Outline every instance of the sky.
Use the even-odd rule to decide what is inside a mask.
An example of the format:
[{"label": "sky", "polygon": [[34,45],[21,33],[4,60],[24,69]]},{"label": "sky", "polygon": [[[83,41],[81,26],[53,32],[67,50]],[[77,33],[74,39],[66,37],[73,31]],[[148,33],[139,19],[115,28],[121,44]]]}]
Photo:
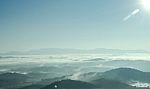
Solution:
[{"label": "sky", "polygon": [[44,48],[78,48],[85,49],[102,48],[125,49],[135,49],[150,50],[150,24],[149,26],[150,20],[150,10],[145,10],[141,4],[141,0],[0,0],[0,52],[23,50],[37,49]]}]

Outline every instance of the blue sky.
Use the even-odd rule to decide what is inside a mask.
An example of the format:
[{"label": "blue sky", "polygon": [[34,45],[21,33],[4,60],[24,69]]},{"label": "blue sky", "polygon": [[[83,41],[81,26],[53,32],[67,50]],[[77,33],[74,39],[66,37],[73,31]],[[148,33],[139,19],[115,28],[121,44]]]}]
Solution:
[{"label": "blue sky", "polygon": [[[44,48],[81,48],[85,49],[98,48],[104,48],[125,49],[139,49],[150,50],[150,24],[149,26],[150,20],[150,11],[145,10],[141,5],[139,0],[0,0],[0,52],[12,51],[17,50],[24,50]],[[123,19],[131,13],[138,8],[139,12],[124,22]]]}]

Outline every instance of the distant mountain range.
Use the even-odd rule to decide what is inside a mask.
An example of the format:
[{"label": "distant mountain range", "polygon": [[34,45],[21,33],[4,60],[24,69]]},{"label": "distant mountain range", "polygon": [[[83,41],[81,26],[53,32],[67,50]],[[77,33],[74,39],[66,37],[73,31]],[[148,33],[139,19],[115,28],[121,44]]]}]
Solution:
[{"label": "distant mountain range", "polygon": [[[128,68],[118,68],[116,69],[115,69],[101,73],[99,73],[101,74],[97,76],[96,74],[94,77],[98,76],[97,77],[97,79],[93,79],[92,81],[92,79],[89,81],[84,82],[83,83],[84,79],[78,80],[73,80],[65,79],[67,80],[58,81],[54,82],[49,85],[48,85],[44,87],[39,89],[150,89],[149,87],[138,87],[132,86],[128,84],[131,81],[135,81],[146,82],[150,82],[150,73],[148,72],[143,72],[139,70]],[[93,77],[92,73],[87,73],[89,74],[88,76],[92,75]],[[83,76],[83,77],[88,75],[87,74]]]},{"label": "distant mountain range", "polygon": [[27,51],[13,51],[5,53],[1,53],[1,55],[39,55],[54,54],[92,54],[105,53],[103,54],[107,53],[105,54],[110,53],[114,54],[117,53],[115,54],[128,53],[150,53],[150,51],[140,50],[128,50],[114,49],[107,49],[103,48],[91,49],[87,50],[83,49],[76,49],[62,48],[46,48],[44,49],[38,49]]},{"label": "distant mountain range", "polygon": [[[150,73],[148,72],[144,72],[139,70],[128,68],[116,68],[118,69],[114,69],[104,72],[95,74],[94,72],[92,73],[88,73],[81,76],[86,78],[87,76],[92,79],[88,81],[85,81],[83,77],[81,80],[75,80],[69,79],[66,74],[66,76],[50,79],[46,79],[33,83],[25,81],[29,79],[30,79],[31,81],[32,77],[28,77],[28,75],[26,75],[15,73],[8,73],[0,74],[0,87],[6,89],[150,89],[149,87],[140,87],[132,86],[129,84],[133,81],[136,81],[146,83],[150,83]],[[19,88],[14,88],[17,87]],[[94,77],[93,75],[94,73]]]},{"label": "distant mountain range", "polygon": [[146,83],[150,83],[150,72],[144,72],[136,69],[128,68],[116,68],[118,69],[113,69],[108,71],[102,72],[94,72],[86,73],[79,75],[78,74],[79,80],[86,81],[90,81],[100,79],[104,79],[102,78],[106,79],[111,80],[116,80],[121,82],[128,83],[126,84],[136,81],[138,81]]}]

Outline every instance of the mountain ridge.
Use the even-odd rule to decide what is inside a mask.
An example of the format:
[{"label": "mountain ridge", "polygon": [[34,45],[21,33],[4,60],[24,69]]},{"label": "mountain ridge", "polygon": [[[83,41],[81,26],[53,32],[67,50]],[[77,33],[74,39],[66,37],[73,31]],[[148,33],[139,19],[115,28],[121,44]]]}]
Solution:
[{"label": "mountain ridge", "polygon": [[118,53],[120,53],[118,54],[123,53],[150,53],[150,51],[142,50],[130,50],[116,49],[109,49],[103,48],[89,49],[75,49],[71,48],[73,49],[69,48],[46,48],[42,49],[37,49],[26,51],[13,51],[2,53],[0,53],[2,55],[39,55],[54,54],[86,54],[91,53],[89,54],[103,53],[107,53],[105,54],[110,53],[115,53],[113,54]]}]

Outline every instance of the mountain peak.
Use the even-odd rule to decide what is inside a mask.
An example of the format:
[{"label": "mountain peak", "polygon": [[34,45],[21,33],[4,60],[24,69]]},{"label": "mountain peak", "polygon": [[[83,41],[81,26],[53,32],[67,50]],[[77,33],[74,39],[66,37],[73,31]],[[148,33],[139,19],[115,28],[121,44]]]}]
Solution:
[{"label": "mountain peak", "polygon": [[128,68],[116,68],[118,69],[114,69],[104,72],[102,76],[103,78],[112,79],[113,79],[125,82],[133,81],[137,81],[150,82],[149,79],[150,81],[150,73],[148,72],[144,72],[136,69]]},{"label": "mountain peak", "polygon": [[86,82],[73,80],[68,79],[66,80],[57,81],[41,89],[57,89],[55,88],[60,89],[92,89],[96,87],[92,84]]}]

